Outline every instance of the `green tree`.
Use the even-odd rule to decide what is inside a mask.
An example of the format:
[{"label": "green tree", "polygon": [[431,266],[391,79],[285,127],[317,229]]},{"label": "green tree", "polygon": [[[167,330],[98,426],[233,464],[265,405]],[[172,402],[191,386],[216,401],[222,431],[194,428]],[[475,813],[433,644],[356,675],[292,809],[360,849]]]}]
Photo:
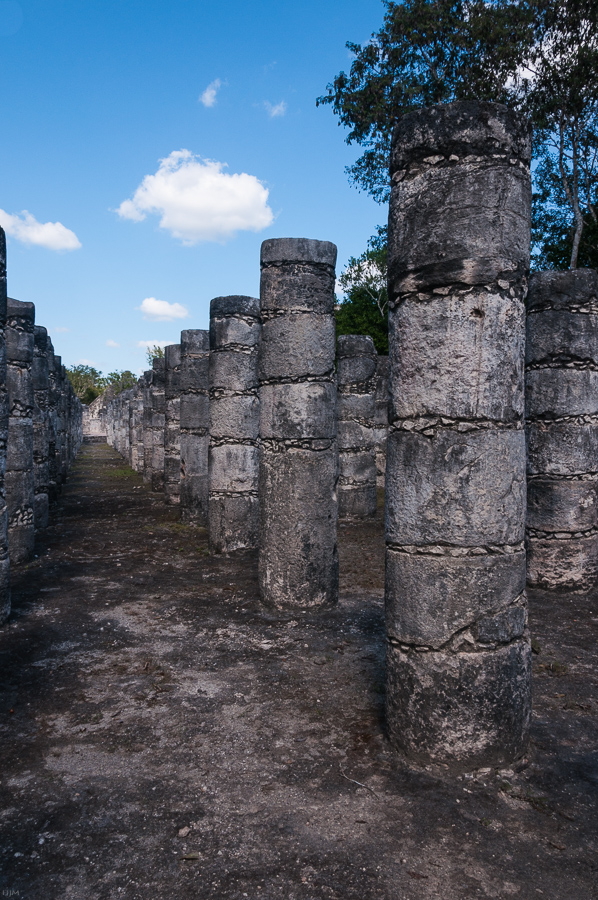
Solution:
[{"label": "green tree", "polygon": [[160,359],[164,358],[165,354],[164,348],[157,344],[152,346],[151,346],[146,349],[146,354],[147,362],[151,368],[154,359]]},{"label": "green tree", "polygon": [[388,354],[388,335],[387,250],[386,227],[378,227],[376,235],[369,239],[366,251],[359,257],[351,257],[346,267],[339,277],[339,283],[345,295],[335,309],[337,335],[348,334],[365,334],[371,336],[378,352],[382,354]]},{"label": "green tree", "polygon": [[91,366],[81,364],[66,368],[66,372],[76,395],[84,404],[88,405],[101,394],[104,389],[104,383],[102,377],[102,373]]},{"label": "green tree", "polygon": [[107,375],[103,380],[105,387],[111,386],[116,394],[133,387],[137,384],[137,377],[129,370],[115,370]]},{"label": "green tree", "polygon": [[464,99],[500,101],[529,115],[534,125],[534,234],[536,259],[546,265],[570,248],[569,265],[574,268],[580,260],[592,259],[596,222],[598,123],[598,0],[405,0],[401,3],[385,0],[384,25],[366,45],[347,43],[354,57],[349,73],[341,72],[316,103],[331,105],[341,124],[348,128],[347,142],[360,144],[365,151],[348,171],[352,181],[383,203],[389,196],[388,163],[392,129],[403,114],[426,105]]}]

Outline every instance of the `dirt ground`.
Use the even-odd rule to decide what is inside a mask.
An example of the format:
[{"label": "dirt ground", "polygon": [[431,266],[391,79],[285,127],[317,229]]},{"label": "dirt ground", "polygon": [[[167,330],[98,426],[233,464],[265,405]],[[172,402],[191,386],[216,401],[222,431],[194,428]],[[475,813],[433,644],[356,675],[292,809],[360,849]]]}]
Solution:
[{"label": "dirt ground", "polygon": [[598,641],[597,597],[532,593],[530,620],[535,644],[534,715],[529,755],[510,770],[478,770],[456,778],[444,770],[408,768],[389,751],[384,735],[383,510],[373,522],[340,527],[341,600],[332,613],[275,616],[259,608],[255,556],[210,558],[205,530],[185,526],[107,444],[84,445],[34,562],[14,572],[14,613],[0,633],[0,896],[44,900],[186,900],[190,898],[288,898],[292,900],[468,900],[472,898],[540,898],[582,900],[598,897]]}]

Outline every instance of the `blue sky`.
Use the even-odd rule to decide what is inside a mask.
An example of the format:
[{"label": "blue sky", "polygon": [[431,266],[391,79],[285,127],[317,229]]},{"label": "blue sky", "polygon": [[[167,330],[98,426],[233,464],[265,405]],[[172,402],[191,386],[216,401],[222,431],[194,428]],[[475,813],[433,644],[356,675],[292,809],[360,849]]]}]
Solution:
[{"label": "blue sky", "polygon": [[351,65],[345,41],[366,41],[383,19],[381,0],[286,3],[261,0],[220,4],[183,0],[0,0],[0,69],[1,73],[0,220],[7,232],[8,295],[36,303],[36,321],[46,326],[66,365],[87,361],[103,371],[146,368],[143,341],[176,343],[183,328],[206,328],[211,297],[236,293],[255,295],[259,292],[259,249],[263,239],[288,236],[332,240],[339,248],[338,272],[350,256],[359,254],[387,211],[348,183],[344,169],[360,152],[344,143],[344,132],[328,107],[316,109],[315,100],[337,73]]}]

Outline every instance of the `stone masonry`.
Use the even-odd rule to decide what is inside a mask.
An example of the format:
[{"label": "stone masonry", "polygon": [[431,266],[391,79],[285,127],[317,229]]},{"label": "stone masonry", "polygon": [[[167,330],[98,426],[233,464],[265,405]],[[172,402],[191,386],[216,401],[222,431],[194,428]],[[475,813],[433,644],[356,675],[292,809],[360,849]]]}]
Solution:
[{"label": "stone masonry", "polygon": [[181,472],[180,504],[182,521],[187,524],[208,525],[208,460],[209,438],[209,332],[205,330],[186,330],[181,332],[181,361],[180,384],[181,395],[180,416]]},{"label": "stone masonry", "polygon": [[5,492],[5,477],[8,430],[8,404],[7,381],[6,342],[7,295],[6,264],[6,242],[4,230],[0,227],[0,626],[9,615],[11,606],[10,587],[10,566],[8,550],[7,524],[8,520]]},{"label": "stone masonry", "polygon": [[387,723],[391,743],[407,757],[425,763],[435,761],[461,768],[507,764],[525,750],[531,712],[530,688],[531,654],[526,622],[524,527],[526,496],[523,376],[526,280],[530,245],[530,128],[516,114],[497,104],[462,102],[420,110],[402,118],[394,132],[391,163],[392,191],[389,216],[390,425],[386,475],[386,519]]},{"label": "stone masonry", "polygon": [[259,405],[258,386],[258,352],[261,330],[259,299],[243,296],[213,298],[210,308],[210,438],[209,461],[209,542],[213,552],[256,549],[258,540]]},{"label": "stone masonry", "polygon": [[588,268],[563,272],[547,271],[532,275],[528,300],[526,356],[526,409],[528,444],[528,501],[527,520],[528,584],[544,588],[590,589],[597,580],[598,571],[598,273]]},{"label": "stone masonry", "polygon": [[344,335],[338,337],[337,350],[339,476],[338,496],[339,517],[362,518],[374,515],[377,507],[376,435],[374,430],[376,414],[376,383],[377,355],[372,337],[361,335]]},{"label": "stone masonry", "polygon": [[259,581],[262,603],[277,608],[302,608],[319,607],[335,603],[338,596],[337,507],[338,449],[336,434],[336,408],[334,295],[336,248],[332,243],[305,239],[280,239],[264,241],[261,253],[261,290],[262,336],[259,358],[260,400],[260,457],[259,490],[260,514],[259,549]]},{"label": "stone masonry", "polygon": [[180,384],[181,350],[180,344],[165,346],[165,424],[164,447],[164,486],[166,503],[177,505],[180,501],[180,477],[181,463],[180,440]]},{"label": "stone masonry", "polygon": [[34,328],[35,308],[33,303],[27,303],[9,298],[7,305],[7,328],[6,333],[7,355],[7,376],[9,407],[8,440],[5,483],[8,512],[8,534],[10,558],[12,563],[23,563],[32,557],[34,546],[35,516],[35,500],[33,452],[33,418],[34,396],[32,374],[32,366],[34,351]]}]

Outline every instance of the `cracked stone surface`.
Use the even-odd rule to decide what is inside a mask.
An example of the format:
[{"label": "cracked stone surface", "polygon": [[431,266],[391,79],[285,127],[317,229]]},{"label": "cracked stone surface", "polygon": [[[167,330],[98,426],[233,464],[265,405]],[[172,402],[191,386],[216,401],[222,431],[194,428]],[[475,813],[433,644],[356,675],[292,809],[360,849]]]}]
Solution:
[{"label": "cracked stone surface", "polygon": [[209,557],[205,529],[180,525],[178,509],[168,506],[105,443],[84,446],[30,565],[13,569],[13,614],[0,633],[0,725],[2,745],[0,889],[22,897],[108,900],[280,898],[284,900],[468,900],[506,897],[593,900],[597,897],[598,801],[597,607],[595,595],[530,592],[530,618],[534,639],[535,699],[529,754],[517,767],[477,769],[455,777],[442,767],[407,767],[388,747],[384,729],[383,521],[381,504],[375,519],[339,526],[340,602],[327,612],[272,615],[260,606],[255,557]]}]

